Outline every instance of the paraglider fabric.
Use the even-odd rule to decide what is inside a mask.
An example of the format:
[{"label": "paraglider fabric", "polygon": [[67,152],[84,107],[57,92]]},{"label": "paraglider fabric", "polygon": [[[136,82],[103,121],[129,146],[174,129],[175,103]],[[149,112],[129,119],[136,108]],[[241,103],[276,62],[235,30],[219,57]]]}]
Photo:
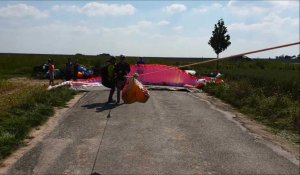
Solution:
[{"label": "paraglider fabric", "polygon": [[[211,77],[203,77],[199,78],[191,75],[182,70],[175,67],[163,65],[153,64],[147,64],[143,65],[131,65],[131,70],[128,75],[128,79],[131,79],[134,74],[138,73],[139,75],[137,79],[139,82],[145,85],[150,85],[167,86],[187,88],[200,88],[204,86],[208,83],[225,83],[222,79]],[[91,91],[94,90],[105,89],[105,87],[110,88],[111,84],[104,74],[107,74],[106,70],[102,68],[100,73],[105,76],[99,77],[89,78],[84,80],[72,81],[64,82],[58,85],[48,88],[49,90],[60,86],[66,85],[71,86],[72,89],[77,90]]]},{"label": "paraglider fabric", "polygon": [[81,66],[78,66],[77,77],[78,78],[82,79],[83,78],[91,78],[93,75],[93,70],[88,69],[83,66],[79,65]]},{"label": "paraglider fabric", "polygon": [[144,64],[140,65],[131,65],[131,71],[128,76],[132,76],[135,72],[139,74],[138,80],[143,84],[148,85],[156,85],[173,86],[177,86],[182,87],[185,85],[189,85],[194,86],[199,78],[193,76],[189,74],[184,71],[172,66],[163,65],[155,64]]},{"label": "paraglider fabric", "polygon": [[124,103],[129,104],[136,102],[144,103],[148,100],[150,96],[149,97],[149,92],[137,79],[132,77],[128,79],[122,92],[122,98],[124,102]]},{"label": "paraglider fabric", "polygon": [[77,75],[78,78],[83,78],[84,76],[84,72],[78,72]]},{"label": "paraglider fabric", "polygon": [[68,85],[72,86],[71,87],[71,89],[79,91],[86,91],[103,90],[108,88],[104,87],[102,83],[101,82],[101,77],[96,77],[94,78],[90,78],[85,80],[75,81],[70,81]]},{"label": "paraglider fabric", "polygon": [[78,69],[79,72],[86,72],[87,70],[88,69],[82,66],[79,66]]}]

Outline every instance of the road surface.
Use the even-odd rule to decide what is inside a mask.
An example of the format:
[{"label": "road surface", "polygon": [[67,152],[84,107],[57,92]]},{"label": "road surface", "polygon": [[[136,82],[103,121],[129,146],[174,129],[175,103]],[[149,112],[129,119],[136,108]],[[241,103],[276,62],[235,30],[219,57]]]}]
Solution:
[{"label": "road surface", "polygon": [[[290,174],[299,174],[299,163],[289,159],[260,138],[256,137],[232,118],[231,113],[225,112],[198,98],[196,94],[184,92],[164,91],[151,91],[151,96],[147,104],[136,103],[128,105],[122,104],[117,106],[105,104],[109,91],[96,91],[87,93],[69,110],[61,117],[58,125],[40,142],[23,156],[9,169],[8,174],[90,174],[94,172],[101,174]],[[110,118],[107,118],[110,110]]]}]

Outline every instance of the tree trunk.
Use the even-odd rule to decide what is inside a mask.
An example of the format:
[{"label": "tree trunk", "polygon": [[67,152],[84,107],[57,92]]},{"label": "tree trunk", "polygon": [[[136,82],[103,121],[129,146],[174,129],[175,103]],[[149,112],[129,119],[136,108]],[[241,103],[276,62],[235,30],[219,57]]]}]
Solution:
[{"label": "tree trunk", "polygon": [[219,72],[219,59],[218,61],[219,57],[219,54],[217,54],[217,72]]}]

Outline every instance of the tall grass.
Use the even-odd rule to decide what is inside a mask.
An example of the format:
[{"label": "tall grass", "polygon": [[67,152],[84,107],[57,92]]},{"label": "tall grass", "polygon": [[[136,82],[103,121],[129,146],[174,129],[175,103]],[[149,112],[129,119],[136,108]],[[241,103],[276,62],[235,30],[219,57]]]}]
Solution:
[{"label": "tall grass", "polygon": [[6,95],[5,99],[1,99],[6,103],[0,103],[0,159],[2,159],[11,153],[11,151],[15,149],[21,145],[23,140],[27,135],[31,129],[31,128],[39,125],[48,119],[54,112],[54,107],[63,106],[72,98],[75,92],[65,88],[56,89],[52,91],[47,91],[44,87],[38,86],[24,88],[20,91],[14,91],[12,94]]},{"label": "tall grass", "polygon": [[1,89],[0,94],[2,93],[6,93],[4,92],[9,91],[17,87],[16,86],[14,83],[13,83],[9,81],[0,79],[0,91]]},{"label": "tall grass", "polygon": [[[292,140],[300,144],[300,137],[299,133],[300,121],[300,108],[299,110],[300,102],[299,97],[300,83],[299,78],[300,64],[289,64],[280,62],[256,61],[250,62],[223,62],[218,70],[224,74],[225,83],[220,85],[210,84],[204,87],[204,90],[210,94],[215,96],[231,104],[244,113],[248,114],[253,118],[263,123],[271,128],[277,133],[289,133],[293,135]],[[198,70],[204,74],[210,71],[216,71],[216,67],[212,66],[209,70],[206,66],[205,70]]]}]

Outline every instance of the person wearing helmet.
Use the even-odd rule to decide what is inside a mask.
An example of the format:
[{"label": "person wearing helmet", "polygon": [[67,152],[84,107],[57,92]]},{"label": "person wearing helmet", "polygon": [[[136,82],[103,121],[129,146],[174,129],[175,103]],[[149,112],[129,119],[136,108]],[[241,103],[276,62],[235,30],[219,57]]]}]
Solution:
[{"label": "person wearing helmet", "polygon": [[145,64],[145,63],[142,57],[139,57],[139,58],[136,64],[139,66],[139,65],[144,64]]},{"label": "person wearing helmet", "polygon": [[127,79],[126,77],[127,75],[130,71],[130,66],[126,61],[126,57],[124,55],[120,55],[120,59],[116,66],[116,71],[115,69],[116,75],[116,79],[117,95],[117,103],[120,103],[120,95],[121,91],[124,87],[126,83]]},{"label": "person wearing helmet", "polygon": [[73,64],[73,81],[77,81],[78,75],[78,69],[79,67],[78,60],[77,58]]}]

